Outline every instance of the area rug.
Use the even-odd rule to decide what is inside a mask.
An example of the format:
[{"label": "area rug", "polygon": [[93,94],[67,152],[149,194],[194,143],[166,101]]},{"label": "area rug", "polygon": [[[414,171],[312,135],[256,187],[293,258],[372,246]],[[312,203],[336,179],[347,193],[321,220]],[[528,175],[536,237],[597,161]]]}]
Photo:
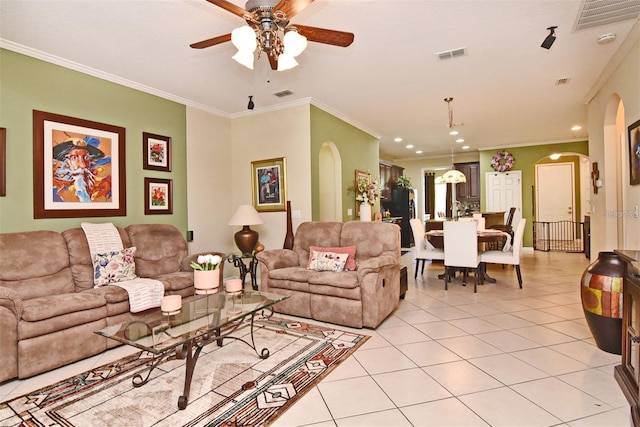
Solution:
[{"label": "area rug", "polygon": [[[269,425],[366,341],[368,336],[336,329],[273,317],[269,318],[257,317],[254,336],[258,352],[265,346],[271,353],[267,359],[260,359],[251,347],[242,342],[229,340],[220,348],[214,343],[204,347],[196,366],[191,387],[188,406],[183,410],[178,410],[177,401],[183,391],[185,370],[184,360],[170,359],[163,362],[152,371],[150,382],[138,388],[132,386],[132,378],[152,363],[153,355],[142,352],[94,369],[77,376],[0,404],[0,426],[171,426],[256,426]],[[235,333],[250,342],[250,324],[245,321]]]}]

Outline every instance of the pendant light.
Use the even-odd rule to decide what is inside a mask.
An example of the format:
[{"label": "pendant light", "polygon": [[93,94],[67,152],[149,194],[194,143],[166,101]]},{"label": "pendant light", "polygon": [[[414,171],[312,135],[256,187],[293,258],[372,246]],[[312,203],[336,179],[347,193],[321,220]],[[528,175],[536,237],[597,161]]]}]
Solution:
[{"label": "pendant light", "polygon": [[[454,164],[454,159],[453,144],[451,144],[451,169],[445,172],[442,176],[442,183],[449,183],[453,184],[464,183],[467,181],[466,176],[460,171],[455,169]],[[443,100],[448,103],[448,116],[449,120],[448,127],[452,130],[454,125],[453,120],[453,112],[451,108],[452,97],[448,97]]]}]

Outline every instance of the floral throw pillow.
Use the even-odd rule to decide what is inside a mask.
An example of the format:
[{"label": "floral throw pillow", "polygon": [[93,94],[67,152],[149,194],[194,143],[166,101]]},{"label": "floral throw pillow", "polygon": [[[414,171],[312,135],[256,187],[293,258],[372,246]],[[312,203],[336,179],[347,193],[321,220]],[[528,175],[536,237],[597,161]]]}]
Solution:
[{"label": "floral throw pillow", "polygon": [[100,287],[112,283],[136,279],[134,258],[137,247],[131,247],[121,250],[104,253],[94,255],[94,287]]},{"label": "floral throw pillow", "polygon": [[343,254],[330,252],[319,252],[313,251],[307,268],[316,271],[327,271],[338,272],[343,271],[347,260],[348,254],[344,253]]},{"label": "floral throw pillow", "polygon": [[313,256],[313,252],[321,252],[346,253],[349,255],[346,262],[344,270],[347,271],[356,271],[355,253],[356,255],[356,247],[354,244],[353,246],[339,247],[324,247],[310,246],[310,260]]}]

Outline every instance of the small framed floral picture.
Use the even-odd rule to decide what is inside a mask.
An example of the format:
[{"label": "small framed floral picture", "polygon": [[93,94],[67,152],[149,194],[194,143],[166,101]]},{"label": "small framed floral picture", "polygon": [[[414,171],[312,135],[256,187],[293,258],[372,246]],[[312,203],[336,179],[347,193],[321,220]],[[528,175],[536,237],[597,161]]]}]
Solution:
[{"label": "small framed floral picture", "polygon": [[172,207],[172,179],[148,178],[144,178],[144,211],[145,215],[162,214],[173,214]]},{"label": "small framed floral picture", "polygon": [[169,137],[143,132],[143,169],[170,172],[171,170],[171,138]]}]

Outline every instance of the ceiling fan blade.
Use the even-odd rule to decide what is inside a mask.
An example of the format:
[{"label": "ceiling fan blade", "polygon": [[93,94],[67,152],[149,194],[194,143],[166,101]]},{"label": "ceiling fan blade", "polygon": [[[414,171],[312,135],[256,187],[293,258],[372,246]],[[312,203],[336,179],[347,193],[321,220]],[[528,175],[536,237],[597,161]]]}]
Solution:
[{"label": "ceiling fan blade", "polygon": [[296,15],[315,0],[281,0],[272,10],[280,10],[284,12],[289,20]]},{"label": "ceiling fan blade", "polygon": [[206,0],[209,2],[228,11],[240,17],[243,17],[246,12],[247,14],[246,10],[238,6],[225,0]]},{"label": "ceiling fan blade", "polygon": [[212,38],[191,44],[190,47],[196,49],[201,49],[213,46],[222,43],[231,41],[231,34],[227,34]]},{"label": "ceiling fan blade", "polygon": [[349,46],[354,40],[354,34],[352,33],[314,27],[299,25],[293,25],[298,29],[300,34],[306,37],[310,41],[344,47]]}]

